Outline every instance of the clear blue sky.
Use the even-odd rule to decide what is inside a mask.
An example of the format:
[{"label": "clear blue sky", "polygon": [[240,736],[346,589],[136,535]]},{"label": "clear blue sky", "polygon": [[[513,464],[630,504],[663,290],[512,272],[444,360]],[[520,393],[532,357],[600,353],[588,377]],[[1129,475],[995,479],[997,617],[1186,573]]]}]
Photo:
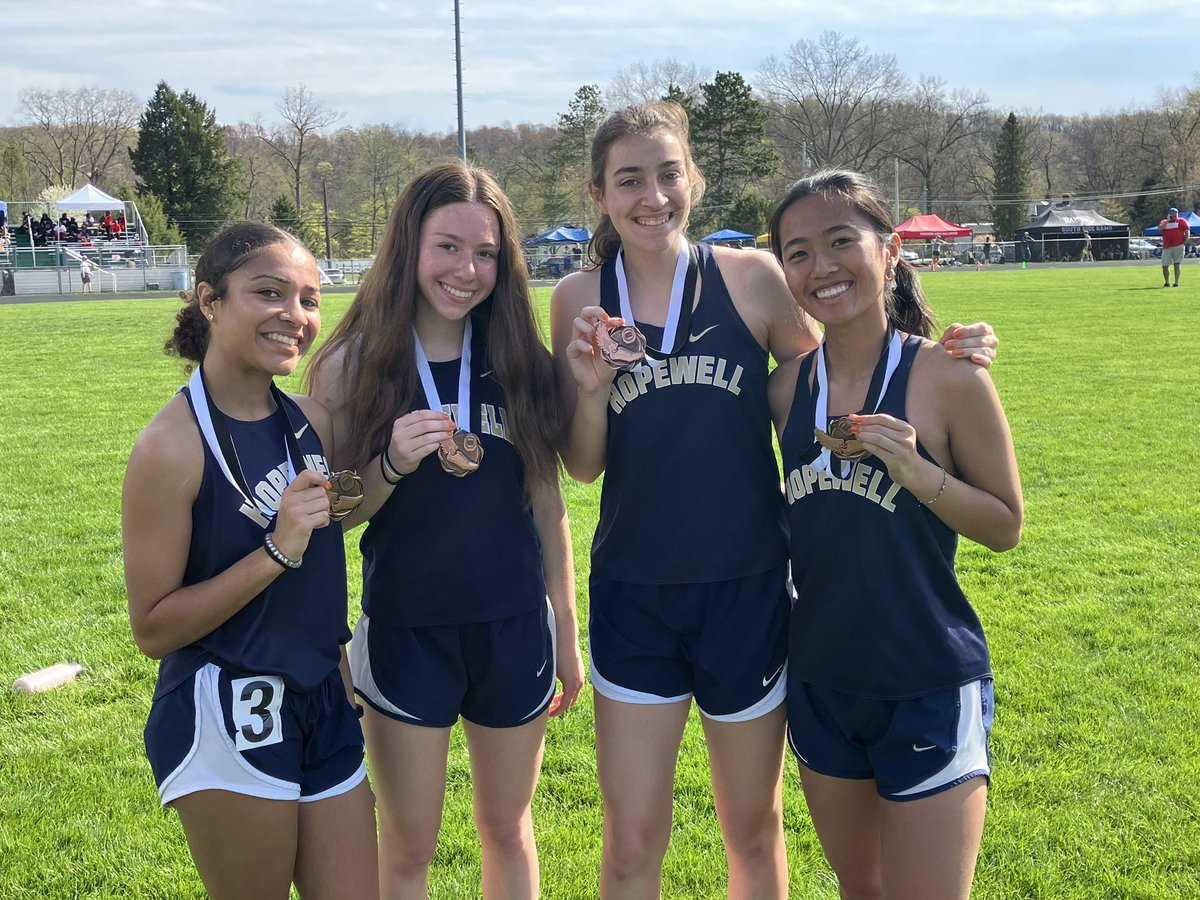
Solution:
[{"label": "clear blue sky", "polygon": [[[871,52],[893,53],[906,76],[938,75],[950,85],[984,92],[997,110],[1094,113],[1153,104],[1160,88],[1195,84],[1200,65],[1193,53],[1200,30],[1200,3],[1175,0],[959,0],[835,3],[824,0],[611,0],[564,3],[461,0],[466,127],[524,122],[552,124],[582,83],[606,84],[630,63],[674,59],[710,71],[738,71],[752,81],[767,56],[784,56],[792,43],[829,29],[860,40]],[[6,0],[0,34],[0,126],[19,121],[19,90],[94,87],[129,90],[145,101],[161,78],[177,90],[190,89],[214,109],[221,122],[278,120],[276,105],[285,88],[305,84],[323,104],[344,113],[343,124],[389,123],[427,132],[456,129],[453,0],[252,0],[122,0],[116,5],[86,1],[51,4]]]}]

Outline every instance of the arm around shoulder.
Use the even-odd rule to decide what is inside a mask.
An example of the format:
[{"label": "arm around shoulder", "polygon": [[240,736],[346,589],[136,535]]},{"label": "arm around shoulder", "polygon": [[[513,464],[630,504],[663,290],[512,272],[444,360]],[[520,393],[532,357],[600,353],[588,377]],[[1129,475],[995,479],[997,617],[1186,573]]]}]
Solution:
[{"label": "arm around shoulder", "polygon": [[763,251],[739,251],[717,248],[717,260],[738,313],[760,342],[780,364],[793,359],[815,348],[821,340],[821,334],[814,320],[801,310],[792,297],[780,267],[773,257]]}]

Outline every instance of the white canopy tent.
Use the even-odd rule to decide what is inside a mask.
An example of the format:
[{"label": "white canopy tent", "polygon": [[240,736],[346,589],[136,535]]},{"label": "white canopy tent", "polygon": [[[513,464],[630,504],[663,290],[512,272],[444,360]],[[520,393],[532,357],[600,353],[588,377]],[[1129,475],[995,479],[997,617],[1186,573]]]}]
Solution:
[{"label": "white canopy tent", "polygon": [[59,210],[100,211],[110,211],[119,210],[126,216],[126,220],[144,244],[148,245],[149,240],[136,205],[135,201],[124,201],[110,195],[93,185],[89,182],[62,199],[57,200],[55,204]]},{"label": "white canopy tent", "polygon": [[125,202],[108,194],[89,183],[78,189],[66,197],[56,201],[56,206],[61,210],[81,210],[100,211],[125,210]]}]

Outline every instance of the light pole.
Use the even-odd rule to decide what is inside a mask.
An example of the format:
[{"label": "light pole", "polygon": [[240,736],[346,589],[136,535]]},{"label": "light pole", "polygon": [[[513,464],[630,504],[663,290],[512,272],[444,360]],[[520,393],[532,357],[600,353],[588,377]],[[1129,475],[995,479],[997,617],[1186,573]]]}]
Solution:
[{"label": "light pole", "polygon": [[325,259],[327,268],[332,265],[329,220],[329,210],[327,192],[327,177],[334,167],[327,161],[321,161],[317,166],[317,170],[320,176],[322,187],[323,207],[325,250],[326,255]]}]

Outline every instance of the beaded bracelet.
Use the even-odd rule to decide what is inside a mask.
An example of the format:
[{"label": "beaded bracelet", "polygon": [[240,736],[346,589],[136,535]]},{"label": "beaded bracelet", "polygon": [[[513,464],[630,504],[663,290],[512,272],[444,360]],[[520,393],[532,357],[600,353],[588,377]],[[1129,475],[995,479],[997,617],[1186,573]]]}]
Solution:
[{"label": "beaded bracelet", "polygon": [[267,532],[264,537],[264,548],[274,561],[287,569],[297,569],[301,567],[303,558],[293,560],[288,557],[275,545],[271,532]]},{"label": "beaded bracelet", "polygon": [[405,477],[403,473],[399,472],[391,461],[387,446],[384,450],[380,455],[380,465],[382,477],[386,483],[393,486],[397,484]]},{"label": "beaded bracelet", "polygon": [[942,468],[943,480],[939,489],[933,498],[927,501],[921,500],[917,498],[919,503],[923,505],[929,506],[936,502],[943,494],[948,480],[948,475],[944,467]]}]

